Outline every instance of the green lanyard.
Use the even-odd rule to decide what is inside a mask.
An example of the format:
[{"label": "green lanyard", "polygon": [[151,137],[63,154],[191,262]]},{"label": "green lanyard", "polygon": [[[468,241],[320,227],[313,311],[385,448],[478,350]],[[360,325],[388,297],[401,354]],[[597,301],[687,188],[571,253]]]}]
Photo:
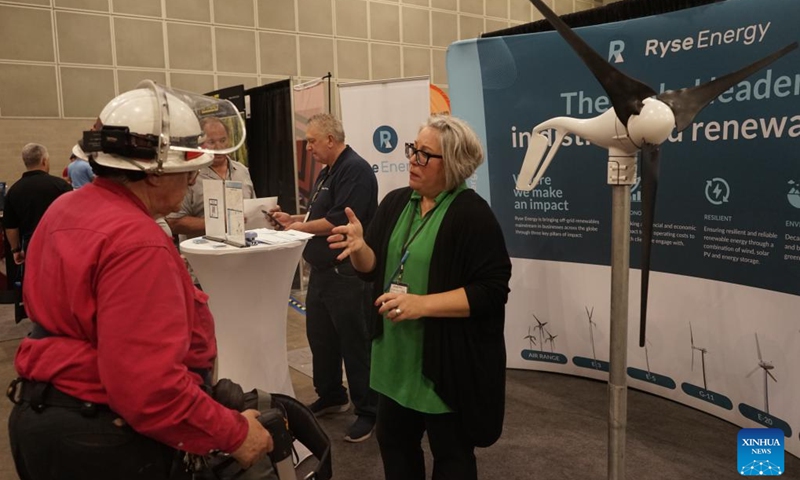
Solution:
[{"label": "green lanyard", "polygon": [[[439,202],[437,202],[431,210],[427,212],[421,223],[412,235],[411,231],[414,221],[414,215],[416,212],[417,208],[415,207],[410,219],[401,251],[401,259],[398,265],[393,272],[387,284],[385,285],[384,292],[388,291],[395,278],[401,283],[404,269],[404,265],[409,255],[409,246],[414,241],[433,215],[436,209],[449,198],[452,193],[452,190]],[[414,200],[415,202],[419,202],[419,200]]]}]

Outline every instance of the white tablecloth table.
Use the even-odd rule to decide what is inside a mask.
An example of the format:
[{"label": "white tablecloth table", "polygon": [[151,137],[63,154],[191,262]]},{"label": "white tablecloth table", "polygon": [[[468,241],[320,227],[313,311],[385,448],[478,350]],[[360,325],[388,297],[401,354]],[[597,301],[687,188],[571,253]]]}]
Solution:
[{"label": "white tablecloth table", "polygon": [[186,240],[180,244],[181,252],[188,260],[203,289],[209,296],[209,306],[214,316],[218,351],[217,378],[229,378],[248,391],[256,387],[270,393],[276,392],[294,396],[287,359],[286,326],[288,303],[294,274],[306,241],[297,241],[280,245],[260,245],[244,248],[239,248],[209,241]]}]

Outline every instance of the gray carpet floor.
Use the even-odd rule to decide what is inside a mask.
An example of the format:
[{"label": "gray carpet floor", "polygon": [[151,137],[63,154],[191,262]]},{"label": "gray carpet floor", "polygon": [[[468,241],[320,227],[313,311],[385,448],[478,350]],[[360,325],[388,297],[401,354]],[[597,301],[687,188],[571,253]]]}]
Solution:
[{"label": "gray carpet floor", "polygon": [[[507,377],[507,400],[504,433],[498,442],[491,447],[477,450],[480,479],[559,480],[601,480],[607,478],[607,385],[601,382],[557,374],[516,370],[509,370]],[[738,479],[736,460],[736,446],[738,427],[704,413],[646,393],[630,390],[626,459],[628,480],[683,479]],[[347,445],[340,441],[333,441],[334,477],[344,479],[382,479],[377,442],[371,440],[363,445]],[[349,416],[322,417],[321,422],[328,432],[343,432],[351,420]],[[800,460],[787,453],[784,478],[800,479]]]},{"label": "gray carpet floor", "polygon": [[[486,480],[601,480],[607,478],[607,387],[605,383],[577,377],[529,371],[508,370],[506,416],[503,436],[494,446],[476,451],[480,478]],[[736,442],[738,427],[704,413],[652,395],[629,390],[626,463],[628,480],[685,479],[742,479],[736,470]],[[374,437],[360,444],[349,444],[342,440],[347,427],[355,418],[351,412],[320,418],[320,422],[332,439],[334,478],[352,480],[376,480],[384,478],[377,444]],[[0,362],[0,386],[5,387],[14,376],[13,356],[20,339],[27,331],[25,326],[13,326],[12,306],[0,305],[0,336]],[[18,479],[10,455],[6,430],[11,403],[0,397],[0,480]],[[287,342],[290,351],[307,348],[304,316],[290,307],[287,318],[288,328]],[[298,364],[291,372],[297,398],[307,403],[316,399],[306,365]],[[800,460],[787,453],[784,478],[800,480]]]}]

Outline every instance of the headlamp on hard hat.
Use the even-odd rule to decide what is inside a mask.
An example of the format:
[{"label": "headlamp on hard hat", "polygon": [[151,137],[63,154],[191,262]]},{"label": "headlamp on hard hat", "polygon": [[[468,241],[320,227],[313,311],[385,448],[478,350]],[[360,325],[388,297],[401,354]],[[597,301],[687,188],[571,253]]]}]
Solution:
[{"label": "headlamp on hard hat", "polygon": [[[158,158],[159,137],[152,134],[143,134],[131,133],[129,127],[113,126],[104,126],[98,131],[86,131],[83,135],[83,150],[87,152],[101,152],[119,155],[123,157],[147,160],[152,160]],[[189,149],[197,149],[199,142],[198,136],[180,138],[170,137],[170,146],[183,146]],[[199,154],[193,156],[187,155],[187,159],[200,157]]]}]

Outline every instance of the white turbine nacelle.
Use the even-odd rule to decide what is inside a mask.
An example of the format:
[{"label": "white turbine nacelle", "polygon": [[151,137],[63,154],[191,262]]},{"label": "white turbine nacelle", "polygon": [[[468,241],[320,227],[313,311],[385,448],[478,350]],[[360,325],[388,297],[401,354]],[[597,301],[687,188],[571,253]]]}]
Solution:
[{"label": "white turbine nacelle", "polygon": [[[541,123],[534,128],[516,185],[517,190],[531,190],[538,184],[567,134],[575,134],[591,143],[608,150],[610,156],[634,156],[645,142],[650,144],[659,145],[667,139],[675,126],[675,117],[669,106],[653,97],[644,100],[640,114],[630,116],[627,129],[619,120],[613,107],[597,117],[586,119],[578,119],[567,117],[556,117]],[[551,146],[547,136],[540,133],[553,128],[556,133]]]},{"label": "white turbine nacelle", "polygon": [[660,100],[653,98],[648,98],[643,101],[642,109],[639,114],[631,115],[628,120],[627,127],[628,136],[632,142],[640,146],[646,143],[653,145],[660,145],[667,139],[676,125],[675,116],[671,108]]}]

